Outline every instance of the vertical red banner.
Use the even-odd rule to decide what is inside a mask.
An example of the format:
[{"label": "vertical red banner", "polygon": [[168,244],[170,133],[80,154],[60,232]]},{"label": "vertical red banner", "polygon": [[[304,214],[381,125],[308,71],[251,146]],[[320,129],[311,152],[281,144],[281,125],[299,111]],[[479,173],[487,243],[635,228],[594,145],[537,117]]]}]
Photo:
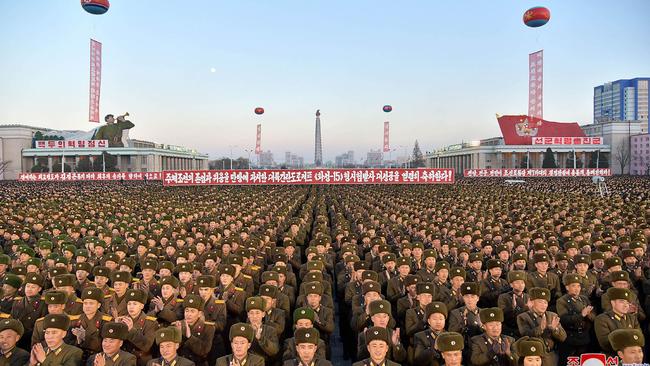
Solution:
[{"label": "vertical red banner", "polygon": [[255,154],[258,154],[258,156],[261,152],[261,124],[258,124],[257,126],[256,143]]},{"label": "vertical red banner", "polygon": [[389,122],[387,121],[385,122],[384,123],[384,133],[383,146],[383,150],[384,152],[388,152],[390,151],[389,138]]},{"label": "vertical red banner", "polygon": [[101,81],[102,45],[100,42],[90,39],[90,79],[89,102],[89,122],[99,122],[99,107],[100,97]]},{"label": "vertical red banner", "polygon": [[528,116],[543,119],[543,50],[541,50],[536,52],[529,54],[529,97]]}]

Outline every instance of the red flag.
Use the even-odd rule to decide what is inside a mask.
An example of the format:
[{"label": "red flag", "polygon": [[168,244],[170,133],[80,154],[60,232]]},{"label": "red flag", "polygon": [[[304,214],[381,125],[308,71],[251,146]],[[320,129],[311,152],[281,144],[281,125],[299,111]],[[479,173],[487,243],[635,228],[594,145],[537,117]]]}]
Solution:
[{"label": "red flag", "polygon": [[383,150],[384,152],[388,152],[390,151],[389,140],[389,122],[387,121],[385,122],[384,123],[384,131]]},{"label": "red flag", "polygon": [[543,49],[534,53],[529,54],[529,98],[528,115],[537,118],[543,118]]},{"label": "red flag", "polygon": [[585,137],[584,133],[578,124],[574,122],[568,123],[552,122],[524,115],[510,115],[497,117],[504,141],[506,145],[532,145],[532,137]]},{"label": "red flag", "polygon": [[102,45],[100,42],[90,39],[90,81],[89,104],[89,122],[99,122],[99,106],[101,82],[101,67]]}]

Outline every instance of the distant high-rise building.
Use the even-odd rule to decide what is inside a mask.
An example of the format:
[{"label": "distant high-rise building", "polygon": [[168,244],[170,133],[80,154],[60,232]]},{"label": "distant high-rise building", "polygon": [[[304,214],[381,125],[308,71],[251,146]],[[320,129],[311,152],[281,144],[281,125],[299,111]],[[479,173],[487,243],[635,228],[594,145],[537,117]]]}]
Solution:
[{"label": "distant high-rise building", "polygon": [[367,153],[367,156],[365,164],[368,167],[378,167],[382,166],[383,162],[383,154],[381,150],[371,150],[371,151]]},{"label": "distant high-rise building", "polygon": [[338,167],[345,167],[354,166],[356,163],[354,157],[354,151],[348,151],[348,152],[341,155],[335,157],[335,166]]},{"label": "distant high-rise building", "polygon": [[262,151],[259,156],[259,164],[263,167],[274,166],[275,164],[273,154],[270,150],[265,151],[267,152]]},{"label": "distant high-rise building", "polygon": [[323,161],[322,154],[321,130],[320,115],[320,110],[316,110],[315,133],[315,158],[314,160],[316,168],[322,166]]},{"label": "distant high-rise building", "polygon": [[648,112],[649,102],[648,85],[650,78],[644,78],[624,79],[606,83],[595,87],[594,90],[594,123],[598,123],[612,121],[648,121]]},{"label": "distant high-rise building", "polygon": [[293,154],[290,152],[285,152],[285,165],[290,168],[300,168],[304,167],[304,158],[295,154]]}]

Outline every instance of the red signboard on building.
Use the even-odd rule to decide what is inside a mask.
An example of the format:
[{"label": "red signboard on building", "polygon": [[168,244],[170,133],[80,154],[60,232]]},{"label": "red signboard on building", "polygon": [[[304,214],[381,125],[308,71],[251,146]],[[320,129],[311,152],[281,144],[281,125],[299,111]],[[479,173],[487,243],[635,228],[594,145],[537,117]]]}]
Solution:
[{"label": "red signboard on building", "polygon": [[47,148],[54,149],[69,149],[86,148],[90,149],[103,148],[108,148],[108,140],[37,140],[35,143],[35,148],[40,149]]},{"label": "red signboard on building", "polygon": [[580,126],[576,123],[566,123],[552,122],[524,115],[509,115],[497,117],[500,128],[506,145],[532,145],[532,138],[541,137],[586,137]]},{"label": "red signboard on building", "polygon": [[491,177],[517,178],[522,177],[580,177],[603,176],[611,176],[611,169],[607,168],[601,168],[597,169],[593,168],[568,169],[518,169],[468,169],[464,170],[464,177],[470,178]]},{"label": "red signboard on building", "polygon": [[531,140],[533,145],[602,145],[602,137],[535,137]]},{"label": "red signboard on building", "polygon": [[230,170],[176,171],[163,171],[162,176],[163,186],[219,185],[275,185],[326,184],[445,184],[454,183],[454,169],[315,169],[313,170]]}]

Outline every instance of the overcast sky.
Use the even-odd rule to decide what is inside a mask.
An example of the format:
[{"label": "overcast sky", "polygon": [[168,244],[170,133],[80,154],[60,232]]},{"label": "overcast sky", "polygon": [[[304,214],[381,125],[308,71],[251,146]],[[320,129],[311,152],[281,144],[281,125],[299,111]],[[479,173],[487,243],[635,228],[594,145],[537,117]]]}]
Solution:
[{"label": "overcast sky", "polygon": [[[606,81],[650,75],[650,1],[573,0],[569,1],[508,0],[492,1],[274,0],[188,1],[112,0],[109,12],[98,17],[84,12],[77,0],[0,0],[0,124],[17,123],[53,128],[90,130],[98,125],[88,122],[89,37],[103,42],[103,67],[100,114],[130,112],[135,125],[130,137],[195,148],[214,157],[230,154],[228,145],[237,145],[234,155],[247,155],[243,150],[254,147],[256,123],[262,123],[262,148],[274,152],[276,161],[283,162],[285,150],[297,153],[313,163],[314,112],[321,109],[324,158],[329,161],[346,150],[354,150],[358,159],[369,150],[381,148],[384,120],[391,120],[391,147],[409,146],[418,138],[423,151],[461,142],[500,135],[494,114],[525,114],[527,110],[528,54],[544,48],[544,117],[552,121],[592,122],[593,87]],[[551,9],[551,21],[542,28],[527,28],[522,22],[523,11],[538,4]],[[257,105],[267,109],[261,118],[252,112]],[[393,113],[382,113],[383,104],[392,104]],[[402,147],[392,156],[403,155]]]}]

